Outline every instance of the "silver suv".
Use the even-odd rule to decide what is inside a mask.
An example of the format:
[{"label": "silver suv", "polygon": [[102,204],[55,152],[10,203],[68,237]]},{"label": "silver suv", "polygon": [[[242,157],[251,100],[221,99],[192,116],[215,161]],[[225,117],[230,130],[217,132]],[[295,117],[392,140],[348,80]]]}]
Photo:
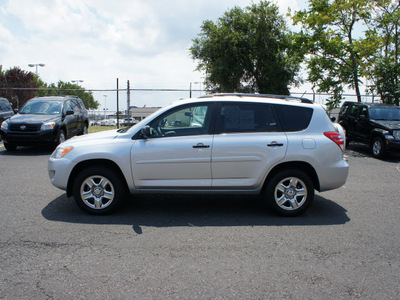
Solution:
[{"label": "silver suv", "polygon": [[73,197],[78,205],[88,213],[103,214],[112,211],[126,198],[126,194],[155,193],[187,193],[258,194],[279,214],[287,216],[298,215],[310,205],[314,197],[314,190],[323,191],[339,188],[345,183],[348,173],[348,165],[343,157],[345,141],[339,124],[333,124],[322,107],[306,99],[280,96],[242,94],[218,94],[178,102],[156,112],[131,128],[102,132],[72,139],[60,144],[49,159],[48,170],[51,183]]}]

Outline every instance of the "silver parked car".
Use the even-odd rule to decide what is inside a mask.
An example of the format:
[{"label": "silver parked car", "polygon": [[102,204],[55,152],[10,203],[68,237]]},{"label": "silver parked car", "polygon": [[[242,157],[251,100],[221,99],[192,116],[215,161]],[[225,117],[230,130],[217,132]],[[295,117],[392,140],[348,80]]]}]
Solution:
[{"label": "silver parked car", "polygon": [[49,159],[48,170],[51,183],[73,197],[78,205],[88,213],[103,214],[112,211],[126,198],[126,194],[151,193],[188,193],[260,194],[271,207],[281,215],[292,216],[300,214],[310,205],[314,197],[314,190],[323,191],[339,188],[347,181],[348,165],[343,157],[345,141],[337,125],[333,124],[322,107],[306,99],[281,96],[242,94],[216,94],[194,99],[180,101],[156,112],[131,128],[108,131],[71,139],[58,146]]}]

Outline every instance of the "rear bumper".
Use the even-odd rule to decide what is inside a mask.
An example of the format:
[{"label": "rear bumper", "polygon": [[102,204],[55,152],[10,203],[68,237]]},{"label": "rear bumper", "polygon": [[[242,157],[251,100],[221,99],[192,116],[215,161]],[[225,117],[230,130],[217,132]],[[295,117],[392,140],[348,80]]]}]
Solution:
[{"label": "rear bumper", "polygon": [[320,182],[320,192],[334,189],[338,188],[342,186],[346,183],[349,171],[349,166],[344,158],[341,160],[324,168],[324,169],[320,174],[319,178]]}]

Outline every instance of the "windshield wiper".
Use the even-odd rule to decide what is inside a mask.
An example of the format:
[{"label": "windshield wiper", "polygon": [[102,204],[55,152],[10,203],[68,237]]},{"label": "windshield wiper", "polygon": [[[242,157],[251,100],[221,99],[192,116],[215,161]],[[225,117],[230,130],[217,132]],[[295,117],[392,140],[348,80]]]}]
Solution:
[{"label": "windshield wiper", "polygon": [[123,133],[127,132],[129,128],[127,127],[119,129],[116,131],[119,133]]}]

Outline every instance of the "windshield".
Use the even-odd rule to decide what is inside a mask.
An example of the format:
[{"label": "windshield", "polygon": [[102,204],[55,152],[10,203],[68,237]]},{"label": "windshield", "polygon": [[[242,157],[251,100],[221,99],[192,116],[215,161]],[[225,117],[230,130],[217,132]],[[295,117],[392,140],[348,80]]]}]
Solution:
[{"label": "windshield", "polygon": [[377,120],[379,120],[400,121],[400,108],[398,107],[393,107],[384,106],[380,107],[371,107],[370,110],[370,115],[372,119]]},{"label": "windshield", "polygon": [[29,102],[21,109],[20,114],[39,114],[56,115],[61,113],[62,107],[62,102],[50,101],[33,101]]}]

